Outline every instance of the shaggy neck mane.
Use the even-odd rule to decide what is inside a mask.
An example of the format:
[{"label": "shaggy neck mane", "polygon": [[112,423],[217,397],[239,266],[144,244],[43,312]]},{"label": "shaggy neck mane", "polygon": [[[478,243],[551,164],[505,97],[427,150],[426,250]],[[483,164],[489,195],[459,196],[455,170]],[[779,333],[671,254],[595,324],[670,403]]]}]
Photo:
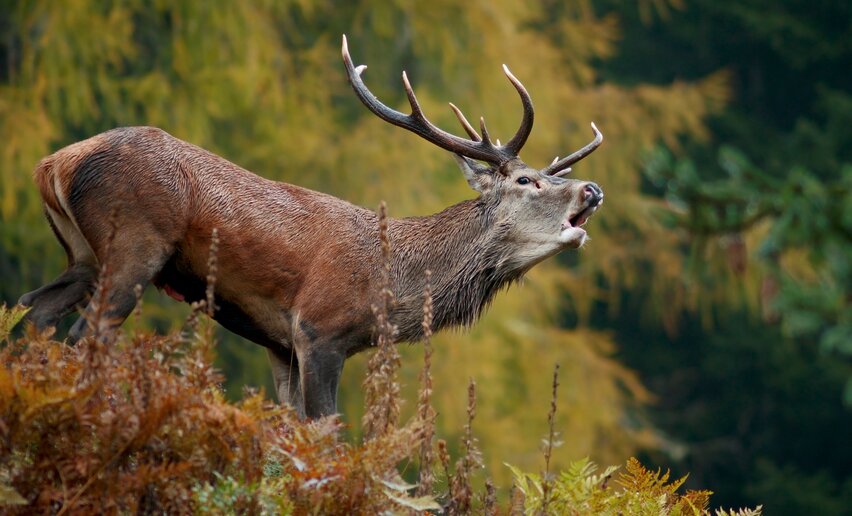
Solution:
[{"label": "shaggy neck mane", "polygon": [[392,283],[398,301],[393,313],[393,319],[399,330],[399,341],[412,341],[422,337],[422,313],[426,270],[432,270],[433,316],[433,331],[449,326],[465,326],[473,324],[500,289],[519,279],[526,270],[508,267],[506,258],[510,253],[505,240],[507,227],[493,221],[493,206],[479,199],[461,202],[433,216],[402,219],[390,221],[389,234],[392,247]]}]

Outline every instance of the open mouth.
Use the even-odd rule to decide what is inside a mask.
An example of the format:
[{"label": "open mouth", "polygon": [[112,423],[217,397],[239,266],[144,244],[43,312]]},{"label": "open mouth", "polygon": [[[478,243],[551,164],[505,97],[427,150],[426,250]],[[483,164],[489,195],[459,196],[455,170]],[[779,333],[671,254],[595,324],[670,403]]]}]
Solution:
[{"label": "open mouth", "polygon": [[563,229],[570,227],[576,228],[584,225],[597,209],[600,204],[595,204],[587,207],[575,215],[567,217],[563,224]]}]

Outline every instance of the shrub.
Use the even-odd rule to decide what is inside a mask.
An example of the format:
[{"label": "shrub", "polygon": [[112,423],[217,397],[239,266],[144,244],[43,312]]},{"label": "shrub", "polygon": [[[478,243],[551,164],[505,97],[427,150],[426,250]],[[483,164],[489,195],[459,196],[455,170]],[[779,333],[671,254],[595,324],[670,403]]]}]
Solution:
[{"label": "shrub", "polygon": [[[220,377],[212,367],[212,323],[198,321],[204,305],[196,306],[184,332],[161,336],[148,333],[103,333],[70,346],[28,329],[24,338],[10,338],[10,331],[25,313],[22,309],[0,307],[0,510],[7,514],[163,513],[238,514],[348,514],[395,512],[465,514],[498,512],[494,486],[489,481],[480,495],[471,484],[471,472],[481,464],[472,425],[475,412],[475,385],[471,381],[462,455],[452,469],[445,442],[433,443],[435,413],[429,405],[431,389],[428,343],[418,413],[404,425],[398,424],[396,373],[398,362],[392,351],[393,327],[384,327],[376,362],[365,384],[369,393],[366,422],[371,430],[363,443],[346,443],[340,439],[342,424],[336,416],[301,422],[292,409],[270,403],[254,392],[235,405],[225,401],[219,386]],[[668,475],[650,472],[632,458],[613,486],[608,480],[614,467],[596,475],[592,462],[580,460],[553,479],[546,467],[545,478],[513,469],[516,489],[508,511],[544,514],[707,514],[709,491],[676,493],[683,479],[668,484]],[[421,487],[404,482],[397,468],[403,462],[420,464]],[[435,455],[445,475],[446,494],[421,489],[432,485]],[[730,514],[760,514],[759,509]]]}]

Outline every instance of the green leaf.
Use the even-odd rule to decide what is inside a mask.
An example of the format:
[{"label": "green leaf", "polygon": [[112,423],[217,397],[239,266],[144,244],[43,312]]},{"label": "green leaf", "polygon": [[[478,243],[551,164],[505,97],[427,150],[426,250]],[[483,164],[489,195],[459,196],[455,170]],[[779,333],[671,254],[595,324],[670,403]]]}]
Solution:
[{"label": "green leaf", "polygon": [[0,306],[0,341],[5,340],[11,332],[11,331],[21,320],[29,310],[29,308],[18,305],[8,309],[5,304]]},{"label": "green leaf", "polygon": [[515,484],[521,491],[525,496],[530,496],[530,475],[522,471],[518,468],[507,463],[504,463],[505,466],[509,468],[512,473],[514,478]]}]

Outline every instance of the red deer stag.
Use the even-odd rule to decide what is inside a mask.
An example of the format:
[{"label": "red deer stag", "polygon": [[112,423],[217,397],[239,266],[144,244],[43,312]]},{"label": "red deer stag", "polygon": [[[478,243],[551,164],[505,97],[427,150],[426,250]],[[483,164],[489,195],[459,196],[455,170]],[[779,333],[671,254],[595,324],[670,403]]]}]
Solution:
[{"label": "red deer stag", "polygon": [[[33,307],[28,316],[37,328],[52,326],[91,297],[100,267],[107,260],[112,284],[106,296],[108,319],[119,325],[135,308],[134,286],[152,283],[176,299],[190,302],[204,298],[208,253],[214,227],[219,237],[215,319],[227,329],[268,349],[279,399],[294,405],[301,415],[314,418],[336,412],[337,387],[345,358],[370,347],[375,320],[370,306],[378,299],[383,267],[376,214],[329,195],[259,177],[211,153],[152,127],[131,127],[111,130],[64,148],[40,161],[34,172],[48,221],[68,255],[69,268],[51,283],[21,297],[20,304]],[[454,155],[469,184],[480,195],[430,216],[388,220],[388,233],[393,249],[389,284],[398,299],[390,315],[401,342],[421,338],[421,312],[426,270],[432,270],[435,329],[473,323],[499,290],[517,280],[532,266],[564,249],[581,247],[587,235],[581,227],[602,202],[603,192],[595,183],[565,178],[570,166],[592,152],[603,139],[592,123],[595,139],[583,148],[541,170],[530,168],[517,157],[532,129],[534,115],[531,97],[504,65],[505,74],[519,94],[525,112],[518,132],[505,144],[493,143],[482,120],[480,137],[454,105],[450,104],[470,139],[461,138],[437,128],[425,116],[404,73],[403,82],[413,113],[406,115],[379,102],[362,81],[364,66],[354,67],[343,36],[342,54],[349,81],[360,100],[379,118],[413,132]],[[74,342],[91,331],[86,321],[94,309],[90,303],[70,330],[69,339]]]}]

